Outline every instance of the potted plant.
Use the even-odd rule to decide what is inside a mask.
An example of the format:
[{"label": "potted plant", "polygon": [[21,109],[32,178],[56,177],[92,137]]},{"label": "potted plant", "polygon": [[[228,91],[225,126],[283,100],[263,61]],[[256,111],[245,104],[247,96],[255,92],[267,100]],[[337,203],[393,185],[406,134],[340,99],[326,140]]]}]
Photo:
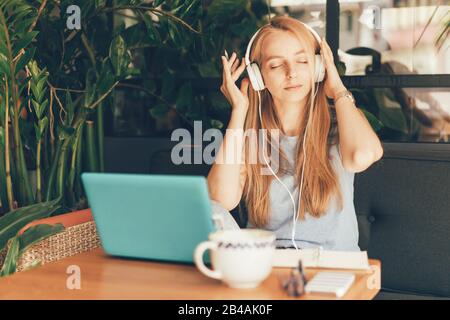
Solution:
[{"label": "potted plant", "polygon": [[[103,171],[104,165],[103,138],[103,113],[108,104],[108,98],[119,84],[136,73],[126,41],[127,28],[123,25],[111,31],[111,15],[122,14],[124,10],[132,10],[150,18],[150,13],[161,21],[186,28],[192,28],[180,18],[188,8],[183,1],[168,1],[168,10],[161,8],[163,1],[156,1],[143,5],[131,0],[103,1],[82,1],[79,5],[81,29],[68,30],[66,23],[68,3],[51,1],[4,0],[0,4],[0,250],[3,254],[2,276],[14,272],[23,253],[50,236],[66,232],[72,225],[64,223],[74,212],[81,216],[87,206],[86,198],[79,178],[82,171]],[[44,218],[59,216],[51,224]],[[147,27],[151,29],[152,19],[146,18]],[[27,231],[18,232],[28,225]],[[30,175],[32,169],[36,174]]]}]

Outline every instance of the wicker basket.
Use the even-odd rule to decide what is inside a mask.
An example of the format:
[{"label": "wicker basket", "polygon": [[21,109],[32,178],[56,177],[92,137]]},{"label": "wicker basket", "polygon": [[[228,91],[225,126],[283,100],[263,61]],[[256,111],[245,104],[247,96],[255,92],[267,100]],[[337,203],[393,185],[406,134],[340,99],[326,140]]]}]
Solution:
[{"label": "wicker basket", "polygon": [[94,221],[90,221],[85,223],[69,227],[62,232],[52,236],[34,245],[24,252],[18,262],[17,271],[22,271],[28,267],[33,261],[40,260],[41,264],[57,261],[83,252],[89,251],[100,246],[100,240],[97,234],[96,227]]},{"label": "wicker basket", "polygon": [[[87,222],[68,227],[62,232],[52,236],[37,243],[25,251],[19,259],[17,266],[17,272],[23,271],[30,267],[35,263],[39,261],[41,265],[51,262],[57,261],[83,252],[89,251],[100,246],[100,240],[97,233],[94,221]],[[0,266],[2,266],[6,254],[6,250],[3,250],[0,254]]]}]

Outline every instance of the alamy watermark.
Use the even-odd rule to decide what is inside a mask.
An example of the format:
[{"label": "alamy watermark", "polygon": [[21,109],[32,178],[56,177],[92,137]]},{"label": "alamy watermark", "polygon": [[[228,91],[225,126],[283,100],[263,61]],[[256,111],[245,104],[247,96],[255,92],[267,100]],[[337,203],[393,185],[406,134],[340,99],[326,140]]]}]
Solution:
[{"label": "alamy watermark", "polygon": [[67,7],[66,12],[69,15],[66,20],[66,25],[67,29],[72,30],[77,29],[75,30],[80,30],[81,28],[81,10],[79,6],[75,5],[71,5]]},{"label": "alamy watermark", "polygon": [[81,288],[81,270],[79,266],[77,265],[71,265],[67,267],[66,273],[70,275],[66,278],[66,285],[67,289],[72,290],[80,290]]},{"label": "alamy watermark", "polygon": [[[174,165],[187,164],[211,164],[215,163],[220,164],[262,164],[261,174],[266,175],[272,174],[268,164],[274,173],[278,172],[279,166],[279,145],[280,129],[274,129],[269,130],[265,129],[226,129],[225,138],[219,129],[212,128],[208,129],[203,133],[201,121],[194,121],[194,129],[193,140],[190,132],[186,129],[180,128],[173,131],[170,140],[179,142],[171,149],[171,160]],[[244,146],[247,140],[249,147],[249,152],[246,154]],[[203,148],[203,141],[211,142]],[[267,143],[269,135],[271,143]]]},{"label": "alamy watermark", "polygon": [[381,10],[380,6],[374,5],[370,5],[364,9],[359,19],[359,22],[371,29],[375,29],[379,30],[382,29]]}]

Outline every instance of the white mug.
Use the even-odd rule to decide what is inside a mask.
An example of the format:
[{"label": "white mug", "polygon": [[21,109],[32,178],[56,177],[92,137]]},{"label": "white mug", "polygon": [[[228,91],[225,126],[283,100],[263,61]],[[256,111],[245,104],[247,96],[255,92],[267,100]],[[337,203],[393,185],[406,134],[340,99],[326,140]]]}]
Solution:
[{"label": "white mug", "polygon": [[[221,280],[231,287],[236,288],[253,288],[258,286],[270,273],[272,269],[272,262],[275,250],[275,235],[273,232],[259,229],[243,229],[239,230],[222,230],[209,234],[209,240],[199,244],[195,250],[194,255],[194,260],[197,267],[204,275],[212,278]],[[213,269],[206,267],[203,261],[203,254],[207,249],[211,250],[211,262]]]}]

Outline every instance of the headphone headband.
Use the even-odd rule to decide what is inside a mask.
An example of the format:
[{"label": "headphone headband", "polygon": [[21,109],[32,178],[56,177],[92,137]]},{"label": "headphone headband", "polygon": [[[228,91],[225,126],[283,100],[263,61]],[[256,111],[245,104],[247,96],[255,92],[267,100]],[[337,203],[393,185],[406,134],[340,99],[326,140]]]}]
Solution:
[{"label": "headphone headband", "polygon": [[[251,48],[256,37],[263,28],[272,24],[268,23],[257,30],[251,38],[247,46],[246,52],[245,55],[245,62],[247,66],[251,64],[250,59],[249,57]],[[322,42],[320,37],[318,33],[310,26],[303,22],[298,20],[298,21],[310,31],[319,44]]]}]

